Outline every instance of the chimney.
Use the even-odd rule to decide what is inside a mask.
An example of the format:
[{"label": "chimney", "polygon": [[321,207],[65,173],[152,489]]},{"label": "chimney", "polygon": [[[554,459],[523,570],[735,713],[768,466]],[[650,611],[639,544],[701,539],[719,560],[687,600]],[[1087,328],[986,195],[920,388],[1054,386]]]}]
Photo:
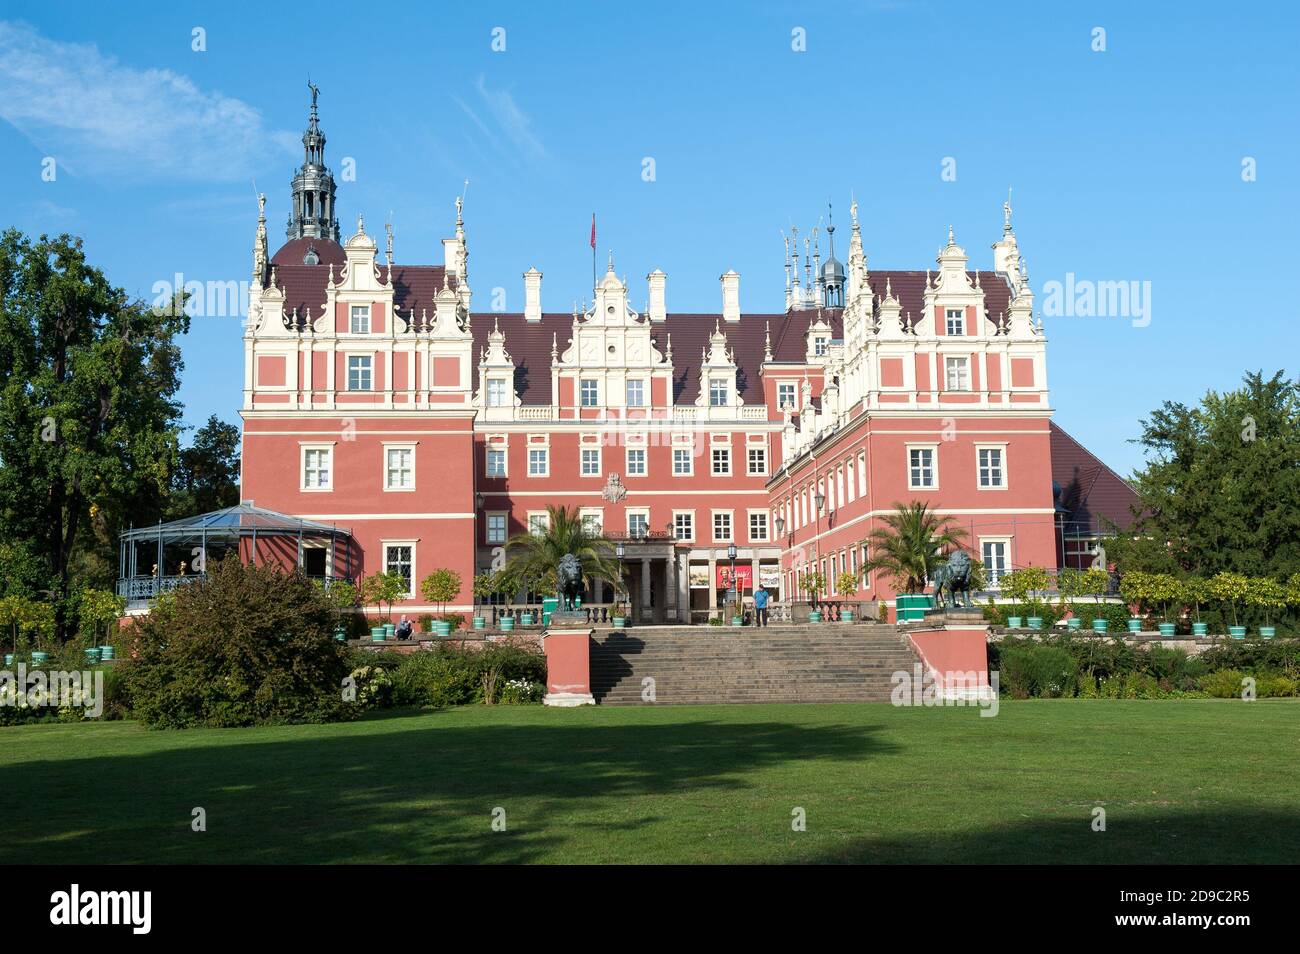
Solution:
[{"label": "chimney", "polygon": [[666,275],[662,270],[656,269],[647,276],[649,287],[649,299],[648,310],[649,320],[653,322],[662,322],[666,320],[666,306],[665,301]]},{"label": "chimney", "polygon": [[541,309],[540,294],[542,273],[533,266],[523,275],[525,286],[525,319],[530,322],[539,322],[542,314]]},{"label": "chimney", "polygon": [[729,270],[720,277],[722,289],[723,305],[723,320],[730,322],[738,322],[740,318],[740,308],[739,289],[740,275],[733,270]]}]

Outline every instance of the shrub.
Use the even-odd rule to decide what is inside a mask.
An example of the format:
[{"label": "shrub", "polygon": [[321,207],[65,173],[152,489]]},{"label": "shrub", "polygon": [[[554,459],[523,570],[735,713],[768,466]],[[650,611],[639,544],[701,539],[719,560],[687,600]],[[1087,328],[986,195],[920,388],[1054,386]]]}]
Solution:
[{"label": "shrub", "polygon": [[982,609],[985,619],[995,626],[1006,626],[1008,617],[1021,616],[1023,626],[1029,617],[1042,617],[1044,629],[1050,628],[1061,618],[1062,610],[1054,604],[1036,600],[1007,604],[996,604],[990,599]]},{"label": "shrub", "polygon": [[350,674],[354,696],[353,700],[360,709],[371,709],[384,708],[391,704],[394,686],[392,678],[385,668],[373,665],[356,668]]},{"label": "shrub", "polygon": [[432,650],[408,655],[393,674],[395,686],[394,698],[398,704],[441,707],[481,702],[492,704],[501,701],[506,685],[513,680],[545,684],[546,676],[545,657],[532,645],[515,642],[492,642],[480,649],[462,649],[441,642]]},{"label": "shrub", "polygon": [[1293,697],[1300,694],[1300,681],[1283,675],[1266,675],[1258,678],[1257,683],[1257,695],[1262,698],[1281,697]]},{"label": "shrub", "polygon": [[1030,696],[1053,698],[1073,696],[1078,672],[1078,663],[1068,651],[1058,645],[1026,644],[1004,647],[999,655],[1001,686],[1014,698],[1026,698]]},{"label": "shrub", "polygon": [[208,575],[180,588],[138,621],[132,634],[135,657],[120,664],[135,716],[148,726],[175,728],[198,726],[226,727],[274,723],[329,721],[348,717],[355,710],[342,700],[342,680],[348,673],[345,650],[331,638],[333,610],[322,592],[299,573],[287,575],[274,568],[247,566],[232,557],[210,565]]},{"label": "shrub", "polygon": [[511,679],[502,684],[499,702],[503,704],[535,704],[541,702],[546,692],[545,684],[524,679]]},{"label": "shrub", "polygon": [[1237,669],[1223,669],[1208,674],[1200,679],[1200,688],[1214,698],[1241,698],[1243,691],[1243,681],[1249,675]]}]

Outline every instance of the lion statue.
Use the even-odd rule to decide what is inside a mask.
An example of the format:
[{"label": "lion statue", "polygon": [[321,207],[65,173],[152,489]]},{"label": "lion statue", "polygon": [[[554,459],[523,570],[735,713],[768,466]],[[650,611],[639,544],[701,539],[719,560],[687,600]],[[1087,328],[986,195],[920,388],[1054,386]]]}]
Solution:
[{"label": "lion statue", "polygon": [[[957,594],[960,590],[963,597],[962,605],[966,608],[971,608],[970,587],[972,564],[970,556],[964,550],[956,550],[945,563],[936,569],[932,579],[936,586],[936,603],[941,607],[947,605],[954,609],[958,607]],[[946,589],[949,601],[945,604],[944,593]]]},{"label": "lion statue", "polygon": [[577,556],[571,553],[566,553],[560,558],[557,569],[557,588],[561,610],[571,610],[576,608],[577,602],[583,591],[583,576],[581,564]]}]

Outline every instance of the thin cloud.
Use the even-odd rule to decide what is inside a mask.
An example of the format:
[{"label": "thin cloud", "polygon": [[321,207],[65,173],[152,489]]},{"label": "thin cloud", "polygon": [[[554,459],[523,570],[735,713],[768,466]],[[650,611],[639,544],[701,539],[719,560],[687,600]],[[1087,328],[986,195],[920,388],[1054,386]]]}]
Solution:
[{"label": "thin cloud", "polygon": [[452,95],[451,100],[465,113],[479,133],[497,152],[508,156],[535,158],[545,158],[548,152],[532,130],[530,117],[518,106],[509,90],[493,90],[488,87],[481,74],[475,82],[475,89],[481,102],[481,108],[486,108],[490,122],[460,97]]},{"label": "thin cloud", "polygon": [[0,116],[73,174],[92,173],[121,178],[219,179],[229,181],[246,179],[265,163],[291,153],[296,137],[292,132],[268,130],[259,111],[241,100],[200,89],[187,77],[165,69],[136,69],[100,52],[96,45],[51,40],[26,23],[0,21]]}]

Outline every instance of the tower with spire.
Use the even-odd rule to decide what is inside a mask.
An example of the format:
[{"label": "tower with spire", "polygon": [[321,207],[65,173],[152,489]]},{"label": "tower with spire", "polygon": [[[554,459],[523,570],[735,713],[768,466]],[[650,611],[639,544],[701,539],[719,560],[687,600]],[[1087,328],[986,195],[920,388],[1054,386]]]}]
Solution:
[{"label": "tower with spire", "polygon": [[828,218],[827,231],[829,246],[829,255],[825,263],[821,267],[822,305],[827,308],[843,308],[845,299],[845,267],[835,258],[834,247],[834,235],[833,212],[828,203]]},{"label": "tower with spire", "polygon": [[292,201],[286,232],[289,241],[302,238],[321,238],[339,242],[340,233],[335,207],[335,181],[324,161],[325,136],[320,128],[317,102],[320,88],[309,82],[311,105],[308,125],[303,135],[304,161],[292,180]]}]

